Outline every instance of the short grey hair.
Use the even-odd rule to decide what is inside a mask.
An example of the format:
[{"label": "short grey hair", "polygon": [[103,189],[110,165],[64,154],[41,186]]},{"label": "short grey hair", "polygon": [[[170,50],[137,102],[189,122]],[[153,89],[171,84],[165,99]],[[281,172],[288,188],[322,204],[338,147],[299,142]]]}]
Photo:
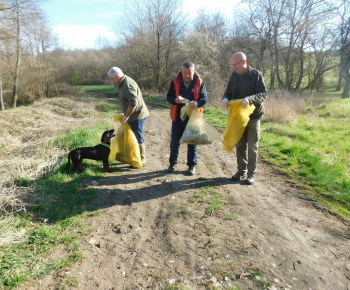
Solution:
[{"label": "short grey hair", "polygon": [[185,62],[182,64],[182,68],[186,67],[188,69],[193,69],[194,71],[195,67],[194,63],[193,63],[189,61],[186,61],[188,62]]},{"label": "short grey hair", "polygon": [[122,70],[120,68],[116,67],[112,67],[108,72],[108,77],[115,77],[117,75],[121,77],[125,75],[124,74]]}]

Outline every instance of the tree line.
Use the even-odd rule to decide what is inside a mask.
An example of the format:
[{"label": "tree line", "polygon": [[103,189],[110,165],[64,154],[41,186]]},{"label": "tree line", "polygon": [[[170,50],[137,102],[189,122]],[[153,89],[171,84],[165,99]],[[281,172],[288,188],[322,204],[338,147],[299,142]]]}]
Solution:
[{"label": "tree line", "polygon": [[41,8],[42,0],[0,0],[0,102],[2,111],[6,100],[13,108],[18,105],[32,102],[36,99],[74,93],[74,89],[81,85],[110,84],[106,73],[111,66],[119,66],[125,73],[134,78],[144,91],[165,93],[170,82],[181,68],[182,62],[189,60],[195,63],[197,70],[206,84],[210,96],[221,97],[232,70],[229,64],[230,58],[234,52],[241,51],[246,53],[249,65],[260,70],[265,78],[268,89],[278,88],[290,91],[321,91],[327,84],[327,75],[337,73],[337,90],[343,90],[342,97],[348,99],[350,86],[350,3],[346,0],[337,0],[329,2],[322,0],[242,0],[233,13],[232,20],[225,17],[223,13],[200,10],[194,19],[180,10],[182,4],[180,0],[154,0],[130,1],[125,8],[125,13],[121,18],[115,19],[114,32],[119,36],[118,42],[111,44],[100,37],[96,40],[94,49],[78,50],[67,50],[60,48],[55,34]]}]

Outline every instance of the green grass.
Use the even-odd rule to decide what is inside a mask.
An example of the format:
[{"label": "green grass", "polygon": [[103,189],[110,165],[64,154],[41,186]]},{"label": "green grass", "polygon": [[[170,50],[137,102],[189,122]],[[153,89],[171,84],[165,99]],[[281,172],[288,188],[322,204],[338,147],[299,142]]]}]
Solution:
[{"label": "green grass", "polygon": [[112,130],[113,126],[107,122],[101,121],[97,125],[89,127],[85,127],[74,129],[69,131],[63,135],[59,135],[53,143],[54,146],[62,148],[71,150],[75,148],[82,147],[94,146],[101,142],[101,132],[108,130]]},{"label": "green grass", "polygon": [[[0,288],[12,289],[29,280],[40,279],[50,272],[58,272],[83,258],[78,246],[77,241],[80,236],[87,234],[90,230],[85,221],[90,214],[99,213],[98,204],[93,202],[98,198],[97,190],[85,187],[86,180],[97,180],[105,175],[100,162],[84,160],[83,165],[85,169],[84,173],[71,175],[72,164],[68,172],[64,170],[67,164],[66,159],[57,171],[43,176],[39,180],[33,181],[26,179],[22,180],[19,178],[16,183],[20,186],[32,186],[35,190],[31,197],[30,204],[25,211],[15,215],[11,223],[0,223],[0,232],[5,233],[10,229],[16,232],[24,229],[25,233],[22,241],[14,244],[0,246]],[[75,129],[62,136],[58,136],[54,144],[58,147],[72,149],[76,147],[97,145],[100,141],[102,129],[110,129],[108,123],[100,122],[98,125]],[[49,258],[58,247],[65,249],[66,254],[57,259]],[[74,284],[74,281],[63,281],[62,283]]]},{"label": "green grass", "polygon": [[265,159],[271,163],[276,164],[284,168],[284,171],[290,174],[296,174],[305,179],[306,183],[313,188],[316,192],[321,193],[337,201],[343,202],[347,209],[350,210],[350,181],[349,177],[350,171],[350,143],[349,139],[350,131],[349,124],[350,126],[349,118],[345,118],[344,114],[348,116],[350,109],[350,104],[349,100],[337,100],[337,102],[331,103],[315,109],[313,114],[308,114],[299,116],[294,124],[274,124],[268,122],[264,124],[261,145],[265,152],[264,155]]},{"label": "green grass", "polygon": [[222,132],[226,128],[228,115],[228,111],[227,113],[226,110],[219,109],[211,107],[205,107],[203,110],[203,117],[204,115],[206,121],[215,127],[221,130]]},{"label": "green grass", "polygon": [[160,99],[159,97],[155,96],[143,96],[143,98],[147,105],[148,104],[156,104],[165,106],[169,108],[170,108],[171,104],[165,99]]},{"label": "green grass", "polygon": [[222,205],[223,203],[221,199],[221,194],[214,189],[213,189],[211,185],[204,181],[203,186],[200,190],[195,193],[193,197],[189,199],[189,202],[196,202],[205,204],[209,204],[209,205],[205,210],[206,214],[212,215],[218,211],[222,209]]},{"label": "green grass", "polygon": [[[318,107],[311,107],[307,109],[307,114],[297,116],[295,122],[291,123],[273,122],[268,119],[262,119],[262,130],[259,154],[264,160],[279,167],[281,171],[297,179],[304,188],[317,194],[315,198],[319,198],[326,204],[342,215],[350,216],[350,118],[350,99],[335,98],[334,101]],[[206,120],[220,130],[224,130],[227,120],[227,114],[221,109],[207,108],[204,114]]]},{"label": "green grass", "polygon": [[90,91],[102,93],[109,94],[116,94],[115,91],[115,86],[113,85],[95,85],[91,86],[81,86],[78,88],[84,91]]},{"label": "green grass", "polygon": [[341,91],[335,91],[335,89],[333,88],[329,88],[331,89],[326,89],[324,93],[327,95],[332,96],[330,97],[334,97],[341,98],[342,93],[342,89]]}]

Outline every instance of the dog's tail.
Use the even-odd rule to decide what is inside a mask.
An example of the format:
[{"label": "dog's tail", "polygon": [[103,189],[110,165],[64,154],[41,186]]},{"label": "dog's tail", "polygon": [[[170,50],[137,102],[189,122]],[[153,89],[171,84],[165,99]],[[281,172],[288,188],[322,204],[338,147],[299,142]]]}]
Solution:
[{"label": "dog's tail", "polygon": [[69,168],[70,164],[71,157],[70,154],[72,153],[69,153],[68,156],[68,163],[66,168],[64,169],[67,170]]}]

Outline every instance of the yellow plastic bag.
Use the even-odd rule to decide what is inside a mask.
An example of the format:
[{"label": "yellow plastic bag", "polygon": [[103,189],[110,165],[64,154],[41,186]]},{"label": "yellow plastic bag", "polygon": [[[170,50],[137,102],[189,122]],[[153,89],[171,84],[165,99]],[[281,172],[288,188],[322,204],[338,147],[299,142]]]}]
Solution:
[{"label": "yellow plastic bag", "polygon": [[[180,143],[184,143],[196,145],[205,145],[213,143],[218,136],[218,135],[214,128],[209,125],[204,119],[198,111],[192,109],[189,120],[187,124],[184,132],[180,140]],[[182,115],[182,109],[181,112]]]},{"label": "yellow plastic bag", "polygon": [[[183,121],[185,120],[187,116],[190,117],[193,110],[193,108],[188,104],[190,103],[186,103],[185,106],[184,106],[181,108],[180,117],[182,120]],[[200,116],[202,117],[203,115],[203,109],[201,107],[196,109]]]},{"label": "yellow plastic bag", "polygon": [[237,100],[232,100],[227,103],[227,107],[230,111],[229,112],[227,126],[222,135],[223,143],[223,148],[229,153],[231,153],[233,149],[240,139],[241,138],[248,123],[250,114],[254,111],[255,107],[254,105],[250,105],[246,108],[241,108],[241,103],[244,99],[235,99]]},{"label": "yellow plastic bag", "polygon": [[193,108],[188,104],[190,103],[187,103],[181,108],[180,117],[182,120],[183,121],[185,120],[188,115],[189,118],[191,114],[193,110]]},{"label": "yellow plastic bag", "polygon": [[129,124],[127,123],[123,124],[122,121],[123,115],[115,115],[113,120],[122,124],[121,125],[117,132],[115,137],[110,147],[110,155],[109,157],[117,161],[137,167],[142,167],[141,160],[140,151],[138,143],[136,138]]}]

